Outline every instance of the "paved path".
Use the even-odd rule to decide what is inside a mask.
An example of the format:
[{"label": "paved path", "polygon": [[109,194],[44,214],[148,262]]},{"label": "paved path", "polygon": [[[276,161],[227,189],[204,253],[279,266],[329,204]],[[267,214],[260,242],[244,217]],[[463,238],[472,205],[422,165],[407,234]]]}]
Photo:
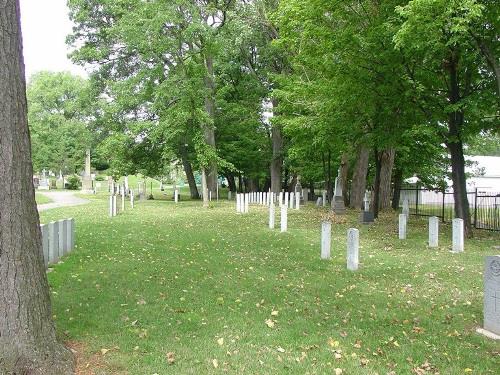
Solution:
[{"label": "paved path", "polygon": [[49,203],[37,205],[38,211],[43,211],[49,209],[63,207],[74,206],[89,203],[89,201],[85,199],[81,198],[75,196],[73,192],[69,191],[51,191],[45,192],[37,191],[37,193],[41,194],[51,199],[53,202]]}]

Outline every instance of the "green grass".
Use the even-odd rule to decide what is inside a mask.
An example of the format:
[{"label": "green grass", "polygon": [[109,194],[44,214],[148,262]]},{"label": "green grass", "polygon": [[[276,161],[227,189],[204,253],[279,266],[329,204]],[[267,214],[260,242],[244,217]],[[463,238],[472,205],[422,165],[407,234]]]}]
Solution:
[{"label": "green grass", "polygon": [[[103,362],[95,374],[200,374],[221,372],[255,374],[334,373],[335,368],[344,369],[343,374],[408,374],[427,363],[442,374],[460,374],[471,369],[473,374],[497,374],[500,364],[500,345],[475,334],[475,328],[482,324],[482,273],[484,256],[497,252],[498,233],[478,232],[476,239],[467,241],[464,254],[450,254],[450,225],[441,226],[440,249],[426,248],[426,221],[410,218],[407,241],[397,240],[397,218],[388,215],[372,226],[358,226],[355,213],[348,214],[348,223],[332,225],[332,261],[319,260],[319,230],[322,211],[311,205],[299,212],[289,211],[289,232],[283,234],[267,229],[267,209],[252,207],[247,215],[236,215],[233,203],[221,202],[204,211],[200,202],[183,202],[177,205],[167,201],[138,202],[135,209],[108,219],[105,195],[89,196],[93,203],[83,206],[41,212],[42,223],[64,217],[75,217],[77,229],[77,248],[48,274],[52,290],[53,310],[59,334],[63,340],[80,342],[85,346],[88,356],[95,355]],[[348,272],[345,266],[346,229],[350,226],[360,227],[360,271]],[[166,353],[174,353],[175,363],[168,365]],[[274,329],[265,324],[270,318],[274,323]],[[101,357],[101,349],[111,349]]]},{"label": "green grass", "polygon": [[53,201],[48,197],[40,193],[35,193],[35,199],[37,204],[43,204],[50,203]]}]

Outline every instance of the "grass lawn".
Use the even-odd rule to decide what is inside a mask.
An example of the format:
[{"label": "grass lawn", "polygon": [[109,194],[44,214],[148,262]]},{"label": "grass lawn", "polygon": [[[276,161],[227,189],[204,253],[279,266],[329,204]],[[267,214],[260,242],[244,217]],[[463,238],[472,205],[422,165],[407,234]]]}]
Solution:
[{"label": "grass lawn", "polygon": [[41,194],[43,193],[37,193],[36,191],[35,195],[35,199],[37,204],[42,204],[51,203],[52,201],[50,198],[45,195]]},{"label": "grass lawn", "polygon": [[[169,201],[137,202],[136,208],[111,219],[107,215],[107,203],[105,194],[87,197],[93,201],[89,205],[41,212],[41,222],[67,217],[76,218],[77,248],[48,274],[52,290],[53,312],[61,339],[84,351],[81,360],[82,369],[89,363],[95,374],[200,374],[224,372],[242,374],[330,374],[341,368],[344,374],[498,374],[500,366],[500,345],[476,334],[474,329],[482,324],[483,256],[500,252],[492,247],[499,244],[499,233],[477,232],[476,239],[466,242],[465,253],[450,254],[451,226],[441,226],[440,249],[427,249],[426,221],[410,218],[407,241],[397,240],[396,216],[384,216],[373,226],[361,226],[356,223],[357,214],[349,213],[347,223],[332,226],[332,261],[320,261],[319,254],[321,209],[310,206],[300,211],[289,211],[289,232],[283,234],[267,229],[267,209],[251,205],[249,215],[237,215],[233,203],[221,202],[204,211],[200,202],[182,202],[177,205]],[[360,271],[348,272],[345,266],[346,231],[350,225],[360,228]]]}]

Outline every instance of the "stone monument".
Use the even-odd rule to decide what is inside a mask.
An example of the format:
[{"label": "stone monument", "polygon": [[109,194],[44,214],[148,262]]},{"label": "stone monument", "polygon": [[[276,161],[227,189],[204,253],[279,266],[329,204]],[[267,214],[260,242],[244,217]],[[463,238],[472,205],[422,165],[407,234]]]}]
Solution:
[{"label": "stone monument", "polygon": [[43,169],[41,178],[39,179],[39,183],[38,190],[50,190],[50,187],[49,180],[47,177],[47,173],[45,169]]},{"label": "stone monument", "polygon": [[370,211],[370,195],[369,191],[365,191],[365,193],[363,201],[363,210],[361,213],[360,218],[360,222],[364,224],[370,224],[374,222],[374,216],[373,212]]},{"label": "stone monument", "polygon": [[82,187],[81,192],[87,194],[93,194],[93,190],[91,172],[91,166],[90,161],[91,163],[90,149],[87,149],[86,152],[85,164],[85,168],[84,173],[82,177]]},{"label": "stone monument", "polygon": [[335,181],[335,185],[334,196],[332,202],[332,208],[335,213],[339,215],[345,214],[345,207],[342,190],[341,173],[341,168],[339,168],[337,177],[336,177]]},{"label": "stone monument", "polygon": [[495,340],[500,340],[500,255],[496,255],[494,256],[488,256],[485,258],[484,281],[484,319],[483,328],[478,328],[477,332]]}]

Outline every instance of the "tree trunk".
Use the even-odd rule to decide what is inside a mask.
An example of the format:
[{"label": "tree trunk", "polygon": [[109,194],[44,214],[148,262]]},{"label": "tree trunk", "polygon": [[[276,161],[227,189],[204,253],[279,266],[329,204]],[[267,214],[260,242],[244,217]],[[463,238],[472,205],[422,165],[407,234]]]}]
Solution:
[{"label": "tree trunk", "polygon": [[209,192],[207,184],[207,181],[206,172],[204,168],[202,168],[202,186],[203,202],[203,206],[204,208],[208,208],[209,206]]},{"label": "tree trunk", "polygon": [[29,133],[27,122],[27,113],[24,63],[22,55],[22,40],[20,26],[19,0],[0,0],[0,192],[0,374],[57,375],[74,373],[74,358],[70,351],[57,342],[51,311],[49,288],[44,265],[39,218],[35,202]]},{"label": "tree trunk", "polygon": [[372,206],[372,210],[375,218],[378,218],[379,211],[380,191],[380,185],[381,163],[381,159],[380,159],[378,150],[375,147],[374,151],[375,161],[375,177],[373,191],[373,198],[371,204]]},{"label": "tree trunk", "polygon": [[358,150],[358,154],[352,181],[350,201],[350,208],[361,209],[366,188],[366,181],[368,168],[369,156],[369,149],[364,145],[360,145]]},{"label": "tree trunk", "polygon": [[314,182],[311,182],[310,184],[310,188],[308,200],[314,200],[315,198],[315,193]]},{"label": "tree trunk", "polygon": [[340,169],[341,174],[340,176],[342,187],[342,191],[345,208],[349,206],[349,191],[348,180],[349,164],[348,155],[345,153],[342,154]]},{"label": "tree trunk", "polygon": [[190,193],[191,199],[199,199],[199,194],[190,161],[188,159],[188,155],[187,150],[185,145],[181,145],[180,150],[181,155],[181,159],[188,183],[190,189]]},{"label": "tree trunk", "polygon": [[238,189],[239,193],[243,193],[244,192],[243,185],[244,187],[243,183],[243,179],[241,173],[239,173],[238,176]]},{"label": "tree trunk", "polygon": [[327,200],[330,202],[332,202],[333,192],[332,180],[331,163],[331,153],[329,149],[328,153],[327,166],[327,187],[326,185],[327,193]]},{"label": "tree trunk", "polygon": [[397,168],[394,175],[394,189],[392,201],[392,205],[391,205],[393,210],[397,210],[399,209],[399,205],[401,189],[403,180],[403,171],[401,168]]},{"label": "tree trunk", "polygon": [[[210,118],[211,122],[210,124],[205,124],[203,130],[205,143],[212,148],[214,153],[216,152],[215,133],[214,127],[215,111],[215,86],[214,75],[213,60],[212,56],[208,55],[205,58],[206,73],[205,80],[205,85],[207,92],[205,99],[205,109],[209,118]],[[207,188],[215,198],[217,192],[218,176],[216,160],[210,160],[209,165],[205,170],[206,176]]]},{"label": "tree trunk", "polygon": [[395,151],[393,148],[388,148],[390,149],[383,150],[380,155],[381,167],[380,172],[379,195],[379,210],[385,210],[391,206],[391,193],[392,171],[394,165]]},{"label": "tree trunk", "polygon": [[292,177],[292,179],[289,184],[288,187],[288,192],[293,192],[295,191],[295,187],[297,182],[297,176],[295,173]]},{"label": "tree trunk", "polygon": [[[281,129],[279,125],[273,124],[271,129],[272,149],[272,158],[270,166],[271,180],[271,191],[277,194],[281,191],[282,187],[282,176],[283,154],[283,139]],[[273,98],[272,102],[273,106],[273,111],[277,106],[277,100]]]},{"label": "tree trunk", "polygon": [[235,178],[233,174],[232,173],[228,173],[226,176],[226,178],[228,182],[228,186],[230,191],[234,193],[235,191],[236,193],[236,187]]},{"label": "tree trunk", "polygon": [[[455,217],[463,219],[464,223],[464,234],[467,238],[471,238],[473,234],[470,216],[465,170],[465,162],[463,152],[463,147],[461,129],[464,122],[464,112],[457,110],[448,114],[448,135],[446,144],[451,156],[452,175],[454,198],[455,203],[454,205]],[[457,104],[460,100],[459,74],[457,69],[458,63],[458,52],[452,51],[449,61],[448,69],[449,77],[449,89],[448,98],[451,104]]]}]

